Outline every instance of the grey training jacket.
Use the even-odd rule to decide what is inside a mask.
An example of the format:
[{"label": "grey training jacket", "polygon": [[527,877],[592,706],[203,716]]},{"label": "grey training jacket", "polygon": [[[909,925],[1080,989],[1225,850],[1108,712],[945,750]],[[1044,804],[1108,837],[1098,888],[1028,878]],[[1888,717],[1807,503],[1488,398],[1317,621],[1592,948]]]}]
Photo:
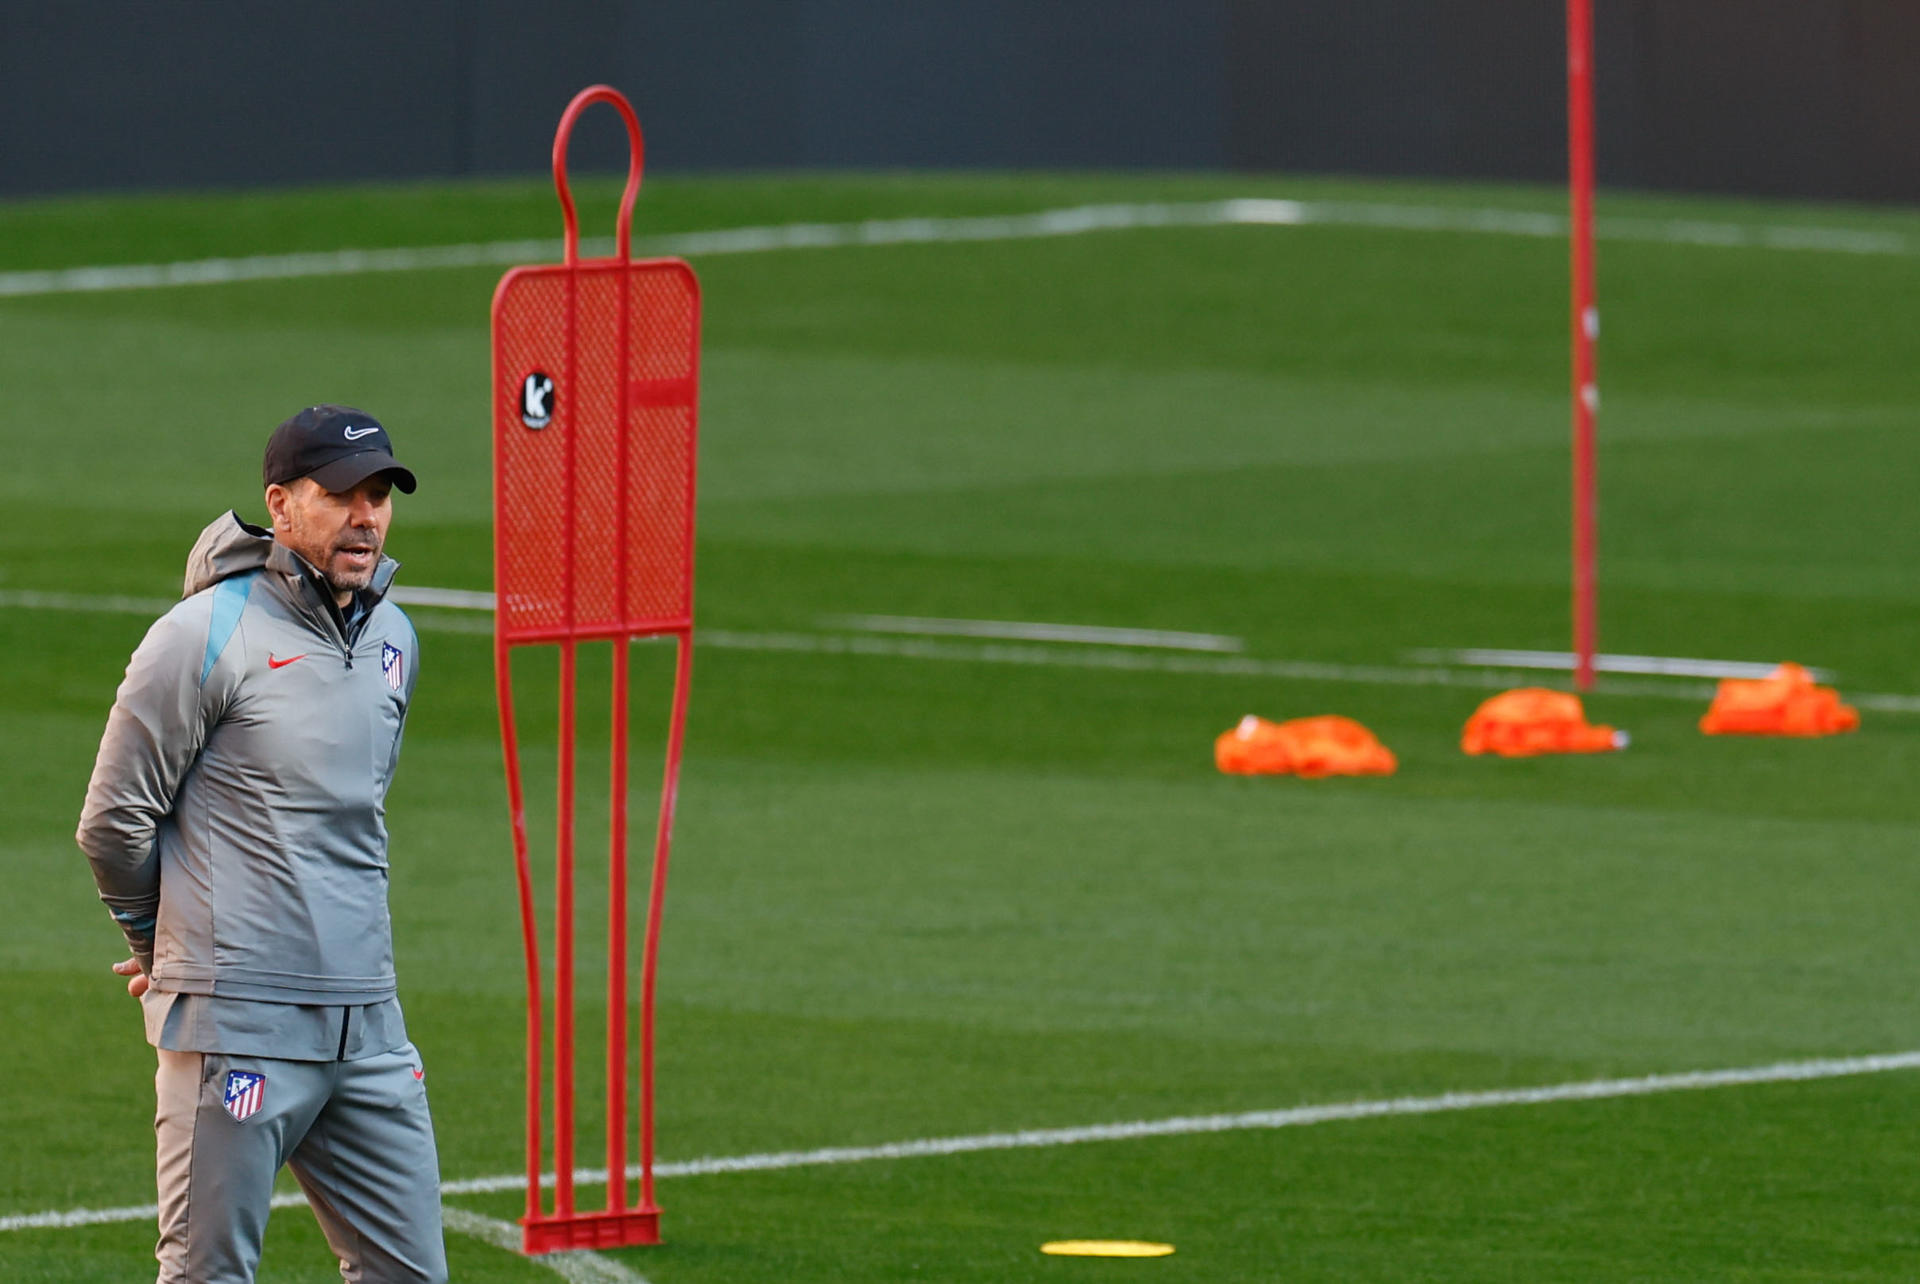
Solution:
[{"label": "grey training jacket", "polygon": [[367,595],[375,602],[350,645],[311,568],[288,549],[229,512],[206,528],[189,556],[184,599],[151,627],[130,661],[103,736],[76,837],[90,862],[100,893],[158,991],[310,1005],[367,1005],[393,996],[396,988],[387,900],[386,796],[417,671],[417,637],[403,611],[383,598],[398,563],[383,557]]}]

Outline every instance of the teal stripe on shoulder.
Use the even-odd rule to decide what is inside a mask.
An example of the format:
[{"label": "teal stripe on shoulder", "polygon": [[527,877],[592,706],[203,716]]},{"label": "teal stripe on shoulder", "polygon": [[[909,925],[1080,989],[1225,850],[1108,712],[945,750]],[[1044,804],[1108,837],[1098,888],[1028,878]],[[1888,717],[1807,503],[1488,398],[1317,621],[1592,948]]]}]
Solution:
[{"label": "teal stripe on shoulder", "polygon": [[405,628],[407,640],[405,666],[406,664],[407,687],[409,692],[418,673],[419,635],[409,615],[397,605],[389,601],[399,618],[400,622]]},{"label": "teal stripe on shoulder", "polygon": [[200,684],[204,684],[236,629],[259,571],[253,569],[220,581],[213,591],[212,610]]},{"label": "teal stripe on shoulder", "polygon": [[405,626],[411,643],[412,649],[417,650],[418,646],[418,633],[409,615],[395,603],[394,608],[401,621]]}]

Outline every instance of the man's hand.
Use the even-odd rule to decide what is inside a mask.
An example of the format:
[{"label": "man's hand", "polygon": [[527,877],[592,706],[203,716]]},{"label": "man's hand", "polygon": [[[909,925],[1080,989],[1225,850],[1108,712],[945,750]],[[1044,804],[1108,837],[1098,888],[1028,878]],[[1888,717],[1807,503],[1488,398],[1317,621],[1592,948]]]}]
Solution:
[{"label": "man's hand", "polygon": [[127,986],[128,993],[137,998],[143,996],[149,988],[149,980],[136,959],[130,958],[111,966],[115,974],[128,977]]}]

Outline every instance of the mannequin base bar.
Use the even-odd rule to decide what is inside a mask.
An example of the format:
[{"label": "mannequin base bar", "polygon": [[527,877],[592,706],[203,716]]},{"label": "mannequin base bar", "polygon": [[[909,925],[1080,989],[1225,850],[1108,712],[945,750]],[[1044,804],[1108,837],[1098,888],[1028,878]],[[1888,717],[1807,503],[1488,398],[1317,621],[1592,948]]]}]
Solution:
[{"label": "mannequin base bar", "polygon": [[523,1250],[529,1255],[568,1250],[613,1248],[660,1244],[658,1207],[617,1211],[578,1212],[561,1216],[544,1216],[534,1221],[522,1220]]}]

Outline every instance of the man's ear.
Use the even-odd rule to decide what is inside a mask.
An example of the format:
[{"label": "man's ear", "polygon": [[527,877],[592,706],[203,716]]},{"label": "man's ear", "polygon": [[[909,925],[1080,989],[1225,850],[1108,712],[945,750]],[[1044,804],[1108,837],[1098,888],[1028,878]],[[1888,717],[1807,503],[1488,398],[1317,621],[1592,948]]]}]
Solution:
[{"label": "man's ear", "polygon": [[279,483],[274,483],[267,486],[265,492],[265,501],[270,524],[275,530],[284,529],[288,526],[287,510],[291,495],[287,486]]}]

